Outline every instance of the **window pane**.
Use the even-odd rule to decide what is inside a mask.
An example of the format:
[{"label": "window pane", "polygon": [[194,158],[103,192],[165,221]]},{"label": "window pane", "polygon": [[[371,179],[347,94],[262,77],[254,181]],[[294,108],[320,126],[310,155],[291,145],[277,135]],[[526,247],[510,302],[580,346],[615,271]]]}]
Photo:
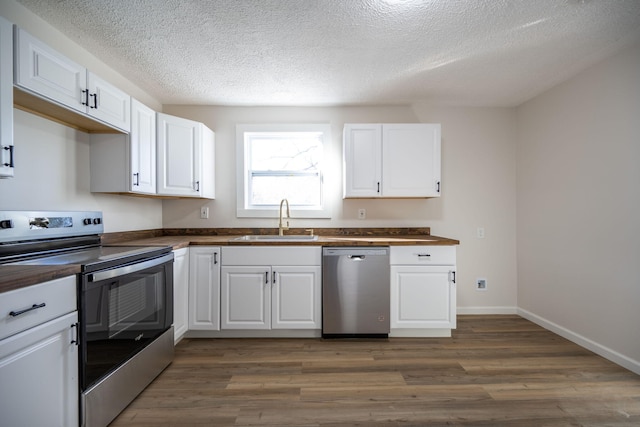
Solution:
[{"label": "window pane", "polygon": [[250,169],[263,171],[272,170],[304,171],[317,170],[321,159],[322,151],[322,143],[317,133],[307,133],[293,132],[295,133],[281,134],[276,133],[272,135],[260,134],[256,134],[250,135],[250,156],[251,160]]},{"label": "window pane", "polygon": [[290,205],[307,206],[318,206],[321,204],[320,195],[320,179],[319,175],[311,176],[251,176],[251,183],[252,203],[254,206],[267,205],[278,205],[284,197],[289,201]]}]

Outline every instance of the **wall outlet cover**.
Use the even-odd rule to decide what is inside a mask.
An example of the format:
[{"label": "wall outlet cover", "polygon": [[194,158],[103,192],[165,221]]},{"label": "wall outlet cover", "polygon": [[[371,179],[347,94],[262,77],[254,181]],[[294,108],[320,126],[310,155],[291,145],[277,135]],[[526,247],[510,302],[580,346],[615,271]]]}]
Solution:
[{"label": "wall outlet cover", "polygon": [[483,291],[487,290],[487,279],[485,278],[478,278],[476,281],[476,290]]}]

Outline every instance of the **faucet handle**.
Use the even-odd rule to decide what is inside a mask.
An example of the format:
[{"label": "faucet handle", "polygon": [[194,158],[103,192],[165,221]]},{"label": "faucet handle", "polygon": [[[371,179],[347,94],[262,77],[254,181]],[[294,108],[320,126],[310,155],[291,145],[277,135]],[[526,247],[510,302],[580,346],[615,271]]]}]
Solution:
[{"label": "faucet handle", "polygon": [[305,229],[305,231],[309,231],[310,232],[310,236],[314,236],[314,229]]}]

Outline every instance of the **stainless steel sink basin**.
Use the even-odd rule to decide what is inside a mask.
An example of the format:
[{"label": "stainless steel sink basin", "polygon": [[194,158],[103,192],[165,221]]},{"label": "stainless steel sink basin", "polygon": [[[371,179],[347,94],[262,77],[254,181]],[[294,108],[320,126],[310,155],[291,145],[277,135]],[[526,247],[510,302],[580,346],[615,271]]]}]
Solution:
[{"label": "stainless steel sink basin", "polygon": [[281,236],[277,235],[246,235],[238,237],[231,239],[234,241],[292,241],[314,241],[318,239],[318,236],[314,235],[285,235]]}]

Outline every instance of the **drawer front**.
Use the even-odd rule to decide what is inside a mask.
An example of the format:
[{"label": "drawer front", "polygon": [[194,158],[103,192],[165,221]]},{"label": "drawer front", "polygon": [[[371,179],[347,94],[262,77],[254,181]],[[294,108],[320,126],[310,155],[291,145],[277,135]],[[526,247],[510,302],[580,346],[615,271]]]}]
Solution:
[{"label": "drawer front", "polygon": [[456,265],[456,250],[455,246],[391,246],[390,253],[390,265]]},{"label": "drawer front", "polygon": [[62,278],[3,293],[0,299],[0,340],[66,314],[77,310],[77,300],[76,296],[77,282],[76,275]]},{"label": "drawer front", "polygon": [[265,266],[277,265],[281,266],[308,265],[321,265],[321,250],[320,246],[272,246],[250,247],[245,246],[241,247],[222,247],[222,266],[232,265],[249,266],[254,265]]}]

